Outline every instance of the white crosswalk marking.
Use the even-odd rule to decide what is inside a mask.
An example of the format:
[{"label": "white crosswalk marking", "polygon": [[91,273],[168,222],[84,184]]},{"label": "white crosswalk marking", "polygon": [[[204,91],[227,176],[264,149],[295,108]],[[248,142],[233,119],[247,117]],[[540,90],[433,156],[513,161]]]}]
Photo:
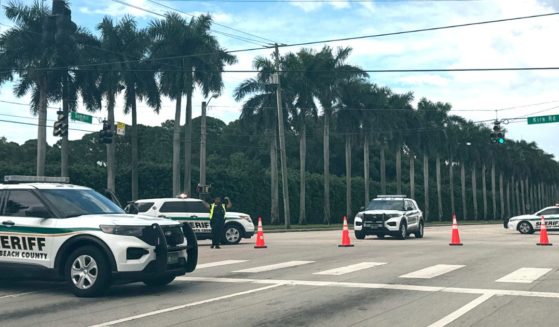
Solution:
[{"label": "white crosswalk marking", "polygon": [[382,265],[384,265],[387,263],[371,262],[363,262],[361,263],[355,264],[324,271],[314,273],[314,274],[319,275],[332,275],[337,276],[362,270]]},{"label": "white crosswalk marking", "polygon": [[546,274],[552,270],[548,268],[521,268],[495,281],[497,282],[508,283],[531,283]]},{"label": "white crosswalk marking", "polygon": [[400,278],[409,278],[428,279],[442,275],[464,267],[464,265],[453,265],[440,264],[429,267],[413,272],[400,276]]},{"label": "white crosswalk marking", "polygon": [[241,273],[256,273],[270,271],[278,269],[286,268],[291,267],[312,263],[315,261],[289,261],[287,262],[257,267],[246,269],[234,271],[234,272]]},{"label": "white crosswalk marking", "polygon": [[225,260],[223,261],[213,262],[202,264],[198,264],[196,267],[197,270],[200,269],[215,267],[220,266],[235,264],[240,263],[246,262],[249,260]]}]

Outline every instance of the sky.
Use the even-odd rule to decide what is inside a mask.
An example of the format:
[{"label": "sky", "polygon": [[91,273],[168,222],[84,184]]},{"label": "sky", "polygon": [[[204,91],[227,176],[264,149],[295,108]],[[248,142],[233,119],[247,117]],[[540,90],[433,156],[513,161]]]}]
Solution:
[{"label": "sky", "polygon": [[[135,17],[140,27],[146,27],[171,7],[186,15],[211,14],[215,23],[212,30],[222,46],[228,50],[255,48],[274,42],[285,44],[343,38],[549,13],[559,11],[559,0],[466,0],[462,1],[354,0],[304,0],[292,1],[270,0],[174,0],[170,1],[150,0],[71,0],[72,20],[97,35],[96,26],[105,15],[117,20],[127,14]],[[348,63],[367,69],[491,68],[500,67],[529,67],[558,66],[559,44],[556,40],[559,23],[559,15],[546,17],[452,29],[320,44],[308,47],[319,50],[323,45],[353,47]],[[527,125],[525,117],[559,113],[559,70],[540,71],[389,73],[371,73],[370,80],[381,86],[387,86],[396,92],[414,92],[415,102],[423,98],[450,103],[453,109],[452,113],[474,121],[485,121],[497,118],[506,120],[507,138],[533,142],[559,159],[558,124]],[[7,120],[36,124],[37,120],[28,109],[29,97],[16,98],[12,91],[13,85],[5,84],[0,87],[0,101],[15,102],[23,105],[0,102],[0,135],[19,144],[36,137],[37,130],[35,126],[1,122]],[[223,73],[224,88],[219,97],[211,100],[208,114],[228,122],[238,118],[242,103],[236,102],[232,95],[236,86],[255,73]],[[162,111],[157,115],[145,104],[139,103],[138,123],[156,126],[169,119],[174,119],[174,102],[164,98]],[[100,122],[106,115],[106,110],[94,113],[94,125],[72,122],[70,134],[70,139],[79,139],[88,131],[97,131],[102,128]],[[258,56],[270,57],[271,49],[236,53],[238,62],[227,70],[251,70],[254,58]],[[119,98],[115,120],[130,124],[132,119],[122,111],[123,100]],[[203,96],[197,91],[194,96],[194,116],[199,115]],[[48,113],[49,125],[53,123],[59,103],[51,103]],[[0,18],[0,32],[4,32],[12,23],[2,14]],[[298,51],[300,47],[285,47],[280,49],[281,54]],[[48,128],[48,144],[57,142]],[[138,8],[133,8],[118,2],[130,3]],[[86,112],[81,106],[77,111]]]}]

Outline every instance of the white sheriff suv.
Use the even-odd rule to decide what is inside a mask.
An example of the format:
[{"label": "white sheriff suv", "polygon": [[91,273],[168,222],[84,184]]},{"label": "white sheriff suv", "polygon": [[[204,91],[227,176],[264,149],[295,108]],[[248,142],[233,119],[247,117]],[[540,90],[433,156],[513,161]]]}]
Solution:
[{"label": "white sheriff suv", "polygon": [[[212,239],[209,214],[209,210],[201,199],[189,198],[186,195],[182,194],[175,198],[165,198],[145,199],[134,201],[135,209],[131,204],[124,209],[131,213],[131,210],[137,210],[139,214],[155,217],[166,218],[174,220],[190,226],[199,240],[208,239]],[[238,244],[244,238],[251,238],[255,232],[255,227],[251,218],[248,214],[227,211],[225,217],[225,223],[223,231],[222,239],[225,244]]]},{"label": "white sheriff suv", "polygon": [[533,214],[517,216],[509,219],[507,225],[508,229],[515,230],[523,234],[532,234],[536,231],[541,229],[541,217],[543,216],[545,220],[546,229],[551,230],[559,230],[559,204],[556,204],[556,206],[547,207]]},{"label": "white sheriff suv", "polygon": [[386,235],[391,235],[405,240],[412,232],[416,238],[422,238],[424,234],[424,222],[422,213],[418,208],[417,203],[412,199],[408,198],[404,195],[380,195],[371,201],[366,208],[362,207],[360,212],[356,216],[354,220],[354,231],[357,239],[363,239],[368,235],[377,235],[377,237],[382,238]]},{"label": "white sheriff suv", "polygon": [[104,196],[89,188],[69,184],[69,178],[22,176],[5,176],[5,183],[0,185],[0,278],[19,277],[41,279],[66,280],[75,295],[82,297],[99,296],[114,282],[122,283],[142,281],[149,286],[163,286],[173,281],[175,277],[192,271],[196,268],[198,252],[196,238],[192,231],[171,220],[152,217],[126,214],[121,208]]}]

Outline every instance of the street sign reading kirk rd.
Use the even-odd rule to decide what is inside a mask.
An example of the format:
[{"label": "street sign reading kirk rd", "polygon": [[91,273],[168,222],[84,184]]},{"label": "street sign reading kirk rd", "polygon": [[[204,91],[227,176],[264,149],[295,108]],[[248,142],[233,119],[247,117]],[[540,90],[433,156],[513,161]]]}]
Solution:
[{"label": "street sign reading kirk rd", "polygon": [[92,118],[94,118],[90,115],[80,113],[76,112],[71,112],[71,119],[75,121],[80,121],[86,123],[92,124]]},{"label": "street sign reading kirk rd", "polygon": [[527,122],[529,125],[532,124],[554,123],[559,123],[559,115],[548,115],[544,116],[527,117]]}]

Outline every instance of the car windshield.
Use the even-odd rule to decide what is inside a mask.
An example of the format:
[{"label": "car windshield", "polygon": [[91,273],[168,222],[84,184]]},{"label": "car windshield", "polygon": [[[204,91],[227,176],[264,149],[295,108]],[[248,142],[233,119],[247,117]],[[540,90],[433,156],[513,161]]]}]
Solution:
[{"label": "car windshield", "polygon": [[42,193],[53,206],[61,213],[64,218],[74,217],[83,215],[106,214],[121,214],[125,213],[123,210],[107,198],[93,190],[87,189],[50,189],[48,190],[42,190]]},{"label": "car windshield", "polygon": [[403,211],[404,209],[404,201],[402,200],[379,200],[375,199],[370,202],[366,209],[367,210],[392,210]]}]

